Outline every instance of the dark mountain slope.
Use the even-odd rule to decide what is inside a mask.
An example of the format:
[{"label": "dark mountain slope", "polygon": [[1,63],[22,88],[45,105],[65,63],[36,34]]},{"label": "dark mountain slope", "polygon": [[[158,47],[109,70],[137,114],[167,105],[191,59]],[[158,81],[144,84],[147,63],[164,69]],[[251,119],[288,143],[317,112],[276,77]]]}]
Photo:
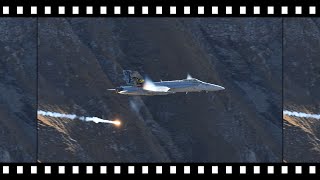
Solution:
[{"label": "dark mountain slope", "polygon": [[[223,19],[217,18],[193,19],[113,18],[74,18],[70,19],[52,18],[41,18],[39,29],[40,40],[39,59],[39,109],[64,113],[72,113],[88,116],[96,116],[107,119],[120,118],[124,124],[120,128],[107,124],[99,124],[38,116],[40,126],[39,135],[39,160],[46,162],[66,161],[137,162],[182,162],[186,161],[211,162],[277,162],[281,161],[282,144],[281,95],[281,45],[281,19],[266,18],[262,19],[249,18],[243,19]],[[225,86],[227,90],[211,93],[195,93],[148,97],[131,97],[114,94],[105,90],[124,84],[122,73],[126,69],[136,70],[154,80],[169,80],[186,78],[187,73],[201,80]]]},{"label": "dark mountain slope", "polygon": [[36,69],[37,65],[36,56],[36,51],[37,43],[36,37],[37,33],[36,24],[36,19],[28,18],[1,18],[0,23],[0,162],[36,162],[36,152],[37,148],[36,141],[37,140],[36,129],[37,124],[36,117],[36,81]]}]

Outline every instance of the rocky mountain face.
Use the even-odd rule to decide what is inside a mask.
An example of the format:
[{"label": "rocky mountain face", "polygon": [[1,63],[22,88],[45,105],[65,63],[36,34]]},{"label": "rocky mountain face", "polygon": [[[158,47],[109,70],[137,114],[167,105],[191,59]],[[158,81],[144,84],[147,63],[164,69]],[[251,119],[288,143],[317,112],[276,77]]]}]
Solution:
[{"label": "rocky mountain face", "polygon": [[[319,47],[320,37],[319,31],[320,19],[308,18],[285,18],[283,26],[283,50],[282,39],[281,18],[266,18],[262,19],[250,18],[233,19],[227,18],[127,18],[69,18],[39,18],[39,32],[37,32],[36,19],[28,18],[1,18],[0,26],[0,162],[35,162],[37,158],[44,162],[225,162],[282,162],[282,123],[281,119],[282,85],[282,63],[281,58],[283,54],[284,109],[288,110],[315,114],[319,112],[319,95],[320,61],[317,60],[320,55]],[[133,97],[115,94],[105,90],[124,84],[123,69],[135,70],[155,80],[165,80],[184,79],[188,73],[201,80],[224,86],[224,91],[208,93],[194,93],[147,97]],[[320,120],[284,116],[283,157],[285,162],[316,162],[320,161],[319,136]],[[38,124],[36,120],[37,88],[37,33],[39,33],[39,93],[39,109],[63,113],[73,113],[83,116],[95,116],[107,119],[121,119],[123,125],[119,127],[108,124],[98,124],[67,119],[38,116]],[[37,124],[39,128],[39,144],[37,150]]]},{"label": "rocky mountain face", "polygon": [[[320,18],[289,18],[284,20],[284,57],[283,61],[284,65],[284,109],[288,110],[314,114],[319,114],[320,104],[320,98],[319,94],[320,90],[320,63],[319,59],[320,55],[320,31],[319,33],[320,22]],[[288,162],[320,162],[320,124],[319,119],[303,118],[284,116],[284,160]]]},{"label": "rocky mountain face", "polygon": [[36,129],[37,125],[36,114],[36,86],[37,81],[36,78],[37,73],[36,69],[37,65],[36,56],[37,40],[36,18],[1,18],[0,23],[0,162],[36,162],[37,138]]},{"label": "rocky mountain face", "polygon": [[[282,39],[281,18],[275,18],[185,18],[52,18],[39,18],[39,110],[63,113],[72,113],[84,116],[95,116],[106,119],[120,119],[123,125],[119,127],[109,124],[100,124],[57,118],[38,116],[39,130],[39,161],[44,162],[249,162],[282,162]],[[194,93],[147,97],[118,95],[106,90],[124,84],[123,73],[126,69],[138,71],[155,81],[166,80],[185,79],[188,73],[201,80],[224,86],[224,91],[205,93]]]}]

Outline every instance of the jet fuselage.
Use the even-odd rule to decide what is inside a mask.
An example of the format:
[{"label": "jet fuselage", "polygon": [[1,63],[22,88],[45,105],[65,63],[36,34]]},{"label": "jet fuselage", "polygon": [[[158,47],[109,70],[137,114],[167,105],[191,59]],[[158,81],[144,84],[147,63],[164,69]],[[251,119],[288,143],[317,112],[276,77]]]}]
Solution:
[{"label": "jet fuselage", "polygon": [[121,86],[117,88],[116,89],[117,93],[121,94],[132,95],[164,95],[171,94],[179,92],[183,92],[188,93],[188,92],[215,91],[224,90],[225,88],[221,86],[209,83],[203,82],[197,79],[193,78],[189,79],[177,80],[170,81],[166,81],[154,82],[155,87],[166,87],[170,89],[167,91],[152,91],[146,90],[142,87],[130,86]]}]

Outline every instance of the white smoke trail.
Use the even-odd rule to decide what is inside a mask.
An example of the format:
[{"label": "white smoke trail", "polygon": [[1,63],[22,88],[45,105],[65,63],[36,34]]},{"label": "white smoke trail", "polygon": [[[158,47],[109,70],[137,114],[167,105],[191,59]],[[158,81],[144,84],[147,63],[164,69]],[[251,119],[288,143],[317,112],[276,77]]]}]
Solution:
[{"label": "white smoke trail", "polygon": [[38,115],[47,116],[54,117],[65,118],[69,119],[73,119],[77,118],[77,115],[73,114],[63,114],[55,112],[47,112],[40,110],[38,111]]},{"label": "white smoke trail", "polygon": [[48,112],[40,110],[37,111],[38,115],[54,117],[61,118],[73,119],[71,120],[77,119],[82,121],[100,123],[109,123],[117,125],[120,125],[121,123],[121,122],[117,120],[113,121],[109,120],[105,120],[97,117],[90,117],[78,116],[74,114],[63,114],[55,112]]},{"label": "white smoke trail", "polygon": [[283,111],[284,116],[285,115],[298,117],[311,118],[320,119],[320,114],[310,114],[299,112],[290,111],[284,110],[286,111]]}]

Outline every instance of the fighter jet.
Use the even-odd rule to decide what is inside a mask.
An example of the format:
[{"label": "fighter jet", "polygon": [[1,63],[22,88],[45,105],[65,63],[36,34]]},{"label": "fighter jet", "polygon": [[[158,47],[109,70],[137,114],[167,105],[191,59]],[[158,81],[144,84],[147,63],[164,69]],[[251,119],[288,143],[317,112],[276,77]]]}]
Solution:
[{"label": "fighter jet", "polygon": [[118,87],[114,89],[107,89],[111,91],[115,91],[117,94],[132,95],[144,95],[148,96],[159,95],[165,95],[172,94],[180,92],[186,93],[193,92],[199,92],[203,91],[207,92],[212,91],[218,91],[226,89],[221,86],[201,81],[188,75],[186,79],[178,80],[166,81],[154,82],[148,78],[143,79],[139,73],[135,71],[125,70],[124,73],[126,80],[129,85],[123,86]]}]

